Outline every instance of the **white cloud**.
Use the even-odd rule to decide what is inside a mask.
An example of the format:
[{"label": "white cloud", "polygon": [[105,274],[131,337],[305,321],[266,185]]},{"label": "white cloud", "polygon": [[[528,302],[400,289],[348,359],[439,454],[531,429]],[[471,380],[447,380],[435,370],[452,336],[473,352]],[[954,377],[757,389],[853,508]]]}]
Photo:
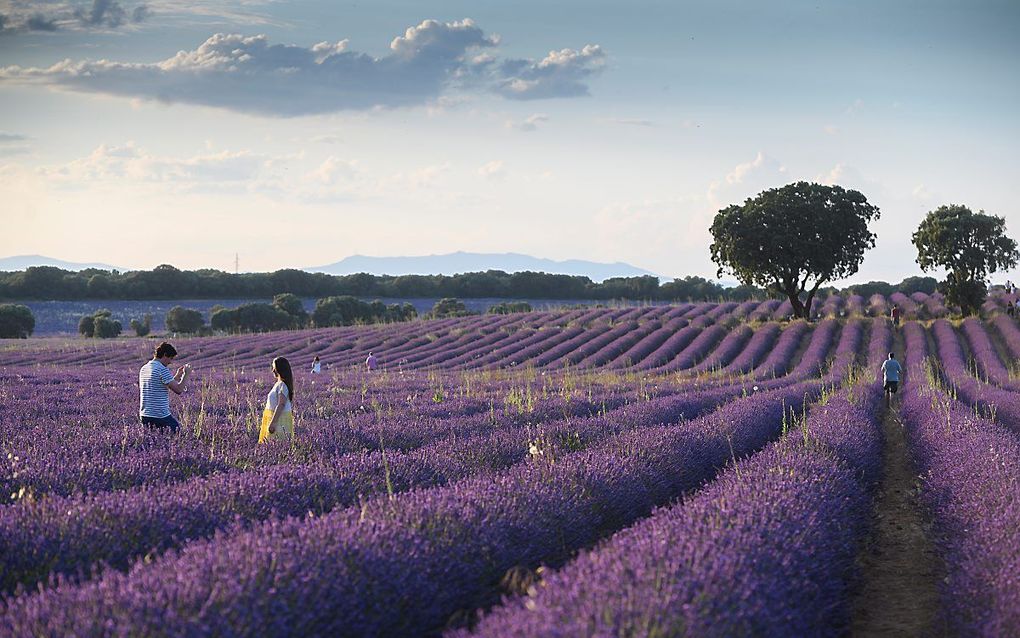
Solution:
[{"label": "white cloud", "polygon": [[875,185],[863,175],[859,169],[841,162],[827,172],[816,176],[815,181],[828,185],[837,185],[847,188],[851,188],[861,190],[873,190]]},{"label": "white cloud", "polygon": [[478,168],[477,173],[483,177],[490,179],[496,179],[504,177],[506,173],[503,160],[493,160],[485,164]]},{"label": "white cloud", "polygon": [[709,185],[706,197],[711,209],[718,210],[733,203],[740,203],[766,189],[784,185],[789,179],[786,167],[777,160],[759,150],[754,160],[736,165],[724,178],[712,181]]},{"label": "white cloud", "polygon": [[188,103],[270,116],[288,117],[340,111],[423,105],[439,102],[447,90],[492,89],[508,98],[527,99],[588,95],[585,79],[601,68],[606,56],[598,45],[588,45],[580,52],[567,49],[554,52],[537,64],[517,59],[498,64],[490,57],[475,55],[476,50],[495,46],[498,39],[487,35],[469,19],[456,22],[423,21],[391,41],[389,54],[379,58],[349,50],[347,41],[321,42],[308,48],[295,45],[271,44],[267,35],[214,34],[197,48],[155,63],[63,60],[47,68],[0,67],[0,82],[43,85],[77,91],[124,96],[168,103]]},{"label": "white cloud", "polygon": [[566,49],[551,52],[539,62],[519,59],[506,61],[500,66],[503,77],[496,90],[505,97],[524,100],[545,98],[586,96],[590,93],[584,80],[602,71],[606,61],[606,55],[600,45],[587,45],[580,50]]},{"label": "white cloud", "polygon": [[839,132],[839,128],[834,125],[827,125],[823,127],[823,132],[829,135],[837,135]]}]

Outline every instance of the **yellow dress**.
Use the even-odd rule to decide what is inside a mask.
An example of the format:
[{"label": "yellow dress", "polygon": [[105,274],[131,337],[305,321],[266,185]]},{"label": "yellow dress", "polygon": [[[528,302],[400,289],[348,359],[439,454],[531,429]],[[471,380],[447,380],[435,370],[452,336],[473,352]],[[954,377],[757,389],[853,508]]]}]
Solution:
[{"label": "yellow dress", "polygon": [[[290,440],[294,433],[294,424],[290,401],[287,397],[287,389],[285,383],[277,382],[269,393],[262,418],[258,443],[262,443],[272,440]],[[286,403],[278,416],[274,433],[269,433],[269,426],[272,420],[274,410],[277,403],[282,398]]]}]

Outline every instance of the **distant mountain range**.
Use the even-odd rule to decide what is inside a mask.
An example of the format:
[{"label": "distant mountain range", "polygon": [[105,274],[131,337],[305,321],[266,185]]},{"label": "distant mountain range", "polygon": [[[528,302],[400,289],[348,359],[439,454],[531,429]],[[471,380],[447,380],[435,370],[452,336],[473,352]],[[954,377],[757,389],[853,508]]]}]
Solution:
[{"label": "distant mountain range", "polygon": [[70,262],[38,255],[22,255],[0,258],[0,271],[19,271],[35,266],[51,266],[74,272],[92,268],[104,270],[117,270],[123,272],[127,269],[100,263],[84,263]]},{"label": "distant mountain range", "polygon": [[561,261],[539,258],[517,253],[483,253],[455,252],[450,254],[404,257],[378,257],[354,255],[329,265],[301,268],[309,272],[319,272],[337,275],[345,275],[363,272],[376,275],[441,274],[450,275],[460,273],[499,270],[509,273],[527,271],[586,276],[597,282],[613,277],[660,276],[655,273],[623,262],[605,263],[580,260],[565,260]]},{"label": "distant mountain range", "polygon": [[[612,277],[658,276],[662,282],[668,279],[650,271],[622,262],[607,263],[582,260],[556,260],[539,258],[517,253],[482,253],[456,252],[438,255],[390,257],[378,257],[355,255],[334,263],[322,266],[300,268],[305,271],[342,275],[365,273],[376,275],[440,274],[451,275],[460,273],[499,270],[510,273],[527,271],[586,276],[598,283]],[[34,266],[52,266],[71,271],[78,271],[90,268],[124,271],[132,270],[100,263],[85,263],[71,262],[38,255],[20,255],[0,259],[0,271],[19,271]]]}]

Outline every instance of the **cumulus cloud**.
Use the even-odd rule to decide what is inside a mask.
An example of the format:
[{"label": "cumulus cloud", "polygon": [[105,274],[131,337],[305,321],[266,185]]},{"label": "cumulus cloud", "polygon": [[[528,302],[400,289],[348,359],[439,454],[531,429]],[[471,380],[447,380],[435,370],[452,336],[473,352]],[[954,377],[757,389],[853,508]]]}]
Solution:
[{"label": "cumulus cloud", "polygon": [[503,61],[500,71],[502,76],[496,90],[505,97],[522,100],[547,98],[587,96],[590,92],[585,80],[602,71],[606,61],[606,55],[600,45],[587,45],[580,50],[566,49],[551,52],[539,62],[521,59]]},{"label": "cumulus cloud", "polygon": [[[79,91],[111,94],[171,103],[189,103],[263,115],[289,117],[338,111],[419,105],[440,99],[443,93],[454,88],[492,90],[511,98],[524,99],[586,95],[589,91],[583,80],[600,68],[606,56],[598,46],[588,46],[579,52],[567,49],[552,53],[539,63],[516,60],[498,64],[488,57],[475,55],[478,50],[495,46],[499,38],[488,36],[469,19],[446,23],[428,19],[392,40],[389,54],[377,57],[349,50],[347,41],[324,42],[308,47],[274,44],[264,35],[215,34],[196,49],[178,52],[175,56],[156,63],[63,60],[47,68],[0,67],[0,81],[39,84]],[[108,4],[98,18],[109,15]]]}]

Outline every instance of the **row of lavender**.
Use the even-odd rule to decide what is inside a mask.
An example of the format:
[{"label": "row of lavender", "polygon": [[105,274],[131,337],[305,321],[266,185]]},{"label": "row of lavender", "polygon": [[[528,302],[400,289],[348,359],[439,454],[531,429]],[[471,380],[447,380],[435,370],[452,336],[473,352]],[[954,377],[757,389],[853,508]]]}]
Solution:
[{"label": "row of lavender", "polygon": [[[6,588],[38,581],[54,571],[68,573],[101,559],[124,567],[132,555],[207,534],[241,518],[254,521],[275,514],[300,514],[325,511],[369,493],[443,484],[476,471],[490,471],[519,462],[529,454],[548,455],[563,449],[576,450],[612,433],[695,417],[714,406],[755,390],[747,386],[731,384],[680,394],[668,394],[665,387],[655,390],[661,397],[627,405],[586,418],[553,419],[556,413],[546,410],[541,428],[504,421],[471,435],[462,422],[456,439],[449,440],[406,424],[417,435],[416,443],[433,440],[419,449],[362,452],[330,457],[298,467],[291,463],[277,463],[258,470],[194,479],[167,489],[165,476],[150,477],[159,486],[138,488],[119,494],[44,499],[39,503],[0,510],[0,550],[22,559],[11,562],[0,581]],[[836,331],[819,329],[802,361],[788,377],[760,381],[759,391],[779,390],[815,376],[824,365]],[[841,335],[832,370],[846,371],[863,337],[863,324],[855,321]],[[102,468],[118,465],[106,450],[97,449]],[[284,483],[267,494],[263,486],[285,479]]]},{"label": "row of lavender", "polygon": [[[331,633],[350,635],[423,633],[441,628],[459,610],[476,608],[495,600],[499,578],[515,565],[554,564],[710,479],[728,461],[759,449],[777,436],[788,419],[829,385],[841,379],[861,340],[863,326],[857,322],[844,331],[836,362],[825,379],[779,383],[695,420],[656,426],[651,412],[638,419],[638,429],[626,429],[586,448],[551,459],[541,454],[503,470],[433,488],[377,497],[321,516],[269,521],[218,533],[212,539],[195,541],[152,561],[136,562],[129,572],[109,571],[83,583],[63,582],[36,594],[25,594],[8,600],[2,623],[9,633],[101,633],[111,626],[127,635],[153,633],[183,635],[235,632],[268,634]],[[663,405],[647,409],[661,414]]]},{"label": "row of lavender", "polygon": [[[1015,635],[1020,628],[1020,581],[1015,577],[1020,567],[1020,433],[1017,406],[1020,396],[1005,387],[978,382],[971,373],[978,372],[1005,384],[1012,380],[1003,373],[1002,363],[984,326],[977,322],[964,322],[961,331],[973,354],[977,370],[967,365],[958,335],[947,321],[934,323],[930,335],[918,323],[905,326],[909,380],[902,408],[911,454],[921,476],[921,497],[933,520],[935,537],[945,570],[939,626],[953,635],[998,636]],[[1008,351],[1014,353],[1018,342],[1015,326],[997,322]],[[939,357],[930,357],[929,335]]]},{"label": "row of lavender", "polygon": [[[301,368],[309,365],[313,356],[320,356],[328,367],[344,367],[361,363],[370,351],[376,352],[382,366],[401,369],[433,366],[447,368],[508,367],[526,365],[561,367],[567,365],[621,369],[633,366],[643,370],[667,365],[680,351],[669,349],[713,325],[745,321],[758,322],[790,318],[789,301],[768,300],[634,308],[596,309],[463,318],[355,328],[325,329],[263,335],[179,340],[182,358],[199,367],[237,367],[263,365],[266,357],[285,355]],[[912,298],[898,293],[889,298],[831,297],[818,306],[820,316],[885,315],[893,303],[900,307],[905,317],[945,315],[940,297],[916,293]],[[50,363],[89,365],[98,358],[109,365],[125,364],[148,357],[151,341],[133,339],[111,344],[76,340],[63,342],[63,347],[43,346],[41,352],[60,355]],[[11,366],[39,363],[29,347],[0,348],[0,365]]]},{"label": "row of lavender", "polygon": [[[44,372],[0,375],[0,393],[7,399],[0,415],[0,427],[11,434],[0,446],[9,469],[0,476],[0,495],[15,494],[23,487],[34,493],[66,493],[73,488],[91,491],[182,479],[211,472],[291,461],[304,462],[381,446],[403,450],[455,434],[463,436],[484,429],[604,411],[639,398],[707,387],[731,386],[731,393],[771,379],[782,379],[795,361],[799,378],[819,373],[840,326],[829,319],[813,330],[801,322],[782,330],[768,323],[752,337],[746,330],[734,330],[706,360],[713,340],[694,338],[680,356],[688,367],[697,361],[717,367],[723,374],[691,379],[679,387],[660,378],[628,380],[618,387],[603,387],[602,380],[568,374],[516,376],[482,382],[476,374],[450,375],[408,372],[390,376],[356,373],[324,379],[307,374],[300,378],[300,441],[285,449],[253,446],[262,395],[268,390],[268,379],[213,371],[199,372],[201,389],[182,401],[180,414],[191,436],[175,438],[168,444],[134,423],[135,394],[132,372],[104,373]],[[69,467],[62,461],[69,452],[83,461]],[[805,357],[794,356],[806,344]]]},{"label": "row of lavender", "polygon": [[[750,457],[737,462],[707,488],[627,529],[530,587],[526,596],[511,598],[485,616],[471,635],[491,636],[748,635],[844,635],[848,629],[855,560],[868,530],[871,494],[879,478],[882,441],[878,424],[880,385],[874,382],[853,386],[813,409],[802,427]],[[887,325],[873,331],[869,360],[879,362],[892,340]]]},{"label": "row of lavender", "polygon": [[[741,583],[741,588],[712,590],[690,589],[690,583],[660,587],[663,581],[658,575],[655,588],[667,591],[669,596],[680,596],[683,591],[694,592],[696,602],[702,599],[698,594],[704,591],[718,591],[720,600],[739,600],[739,605],[735,601],[732,607],[719,608],[710,605],[702,607],[688,605],[686,615],[677,621],[680,627],[689,626],[705,630],[696,633],[713,633],[712,626],[720,629],[719,634],[737,632],[768,633],[770,627],[781,627],[773,623],[783,623],[791,627],[802,627],[813,633],[837,632],[844,617],[845,608],[835,605],[825,606],[825,602],[831,602],[846,581],[834,577],[841,576],[838,566],[847,564],[841,561],[849,553],[848,547],[853,546],[852,540],[859,537],[858,517],[861,508],[854,506],[828,508],[827,501],[818,508],[830,514],[832,520],[848,522],[847,527],[837,525],[835,529],[822,529],[817,518],[796,518],[803,515],[804,508],[798,509],[798,503],[812,503],[812,495],[822,493],[827,489],[832,488],[830,494],[839,496],[848,502],[855,500],[854,493],[860,492],[860,488],[856,488],[846,481],[826,484],[825,479],[833,477],[832,463],[844,457],[839,454],[818,461],[822,464],[812,464],[799,465],[794,461],[801,458],[799,449],[797,456],[790,457],[783,452],[769,460],[763,460],[761,466],[770,472],[755,474],[756,465],[750,460],[741,464],[723,477],[724,482],[715,484],[703,495],[707,502],[726,503],[726,508],[720,512],[719,507],[713,510],[709,504],[704,511],[714,511],[720,516],[729,514],[733,503],[743,503],[742,498],[738,498],[733,494],[750,494],[762,484],[769,490],[768,481],[776,479],[774,475],[785,476],[777,470],[793,468],[829,468],[823,471],[812,474],[806,470],[807,476],[815,478],[806,485],[798,487],[792,479],[783,486],[804,497],[799,500],[790,501],[789,506],[781,512],[783,517],[769,518],[770,511],[755,511],[749,506],[747,510],[737,508],[732,519],[722,519],[733,524],[715,528],[710,527],[701,537],[702,541],[691,543],[687,550],[703,559],[707,555],[717,555],[728,556],[732,565],[751,567],[750,573],[746,570],[739,570],[740,574],[751,573],[751,577]],[[934,487],[926,484],[927,491],[933,510],[938,511],[938,506],[950,502],[950,513],[943,512],[939,521],[949,529],[951,523],[955,523],[960,527],[956,531],[956,536],[951,532],[946,533],[946,554],[951,557],[951,573],[960,565],[959,579],[951,579],[946,589],[952,592],[947,594],[948,599],[953,601],[956,614],[964,633],[982,633],[988,635],[1003,635],[1016,626],[1016,616],[1009,616],[1009,610],[1016,608],[1015,587],[1011,590],[1010,574],[1015,573],[1015,563],[1011,562],[1008,555],[1004,557],[1004,551],[1008,553],[1011,547],[1016,547],[1016,536],[1011,534],[1011,530],[1016,530],[1018,521],[1015,515],[1015,508],[1011,510],[1010,495],[1016,493],[1016,477],[1015,468],[1002,474],[993,474],[996,469],[993,462],[991,475],[984,466],[987,456],[974,455],[961,463],[960,454],[964,452],[976,452],[978,448],[974,446],[969,447],[962,445],[952,448],[953,453],[945,452],[931,472],[941,472],[948,468],[952,471],[947,473],[956,481],[965,481],[976,477],[983,481],[979,489],[964,490],[964,496],[960,498],[956,491],[961,489],[959,483],[947,480],[942,486],[941,492],[936,492]],[[966,426],[960,429],[967,431],[971,425],[982,433],[987,431],[988,424],[972,418],[968,410],[948,403],[955,411],[952,413],[939,411],[931,407],[931,395],[928,395],[929,424],[922,434],[926,433],[932,441],[919,443],[914,441],[915,453],[923,454],[926,449],[930,457],[934,456],[933,450],[946,448],[942,433],[937,427],[945,428],[945,432],[952,432],[946,424],[950,423],[956,426],[958,421]],[[963,334],[983,376],[990,379],[997,376],[987,371],[999,371],[997,385],[978,384],[978,388],[982,391],[1008,392],[1009,372],[1003,377],[1003,362],[996,357],[986,356],[987,353],[998,354],[989,349],[981,350],[978,346],[981,342],[981,334],[987,339],[986,329],[980,324],[971,323],[963,326]],[[968,543],[974,542],[976,527],[981,527],[981,521],[973,516],[981,509],[975,507],[974,502],[989,503],[996,503],[1004,512],[1000,520],[984,527],[991,530],[978,530],[986,535],[977,539],[977,550],[967,548]],[[948,352],[953,348],[949,347],[956,341],[956,347],[960,348],[961,344],[949,324],[937,323],[933,326],[932,334],[937,344]],[[794,579],[794,591],[790,591],[790,579],[776,578],[776,574],[783,574],[780,568],[787,565],[799,566],[809,575],[802,580]],[[972,378],[969,373],[965,358],[962,354],[959,358],[961,365],[952,372],[949,365],[944,366],[948,377],[966,383],[971,383]],[[781,551],[778,547],[762,543],[755,545],[755,540],[761,540],[761,529],[767,529],[768,533],[787,540],[786,545],[787,549]],[[797,597],[789,597],[802,590],[809,591],[818,598],[811,598],[816,604],[803,607],[789,603]],[[808,541],[799,545],[801,538],[783,535],[784,531],[795,529],[794,524],[812,530]],[[41,625],[16,625],[20,628],[37,633],[44,632],[46,628],[58,627],[55,631],[66,630],[67,625],[52,625],[48,619]],[[108,583],[112,577],[115,581],[116,575],[109,575],[83,585],[65,585],[63,591],[80,591],[98,583]],[[1007,571],[994,571],[980,558],[989,556],[1008,567]],[[1015,459],[1015,449],[1010,447],[1010,439],[1006,439],[1006,447],[1002,447],[1002,442],[997,439],[990,441],[992,445],[1000,445],[1007,455],[1012,454]],[[649,596],[649,590],[638,587],[633,591],[646,592],[630,600],[655,600],[654,596]],[[714,619],[718,624],[720,614],[723,619],[732,618],[732,624],[701,625],[697,624]],[[517,633],[513,624],[507,626],[497,626],[493,633]],[[187,555],[195,547],[189,546],[179,555],[171,553],[167,560],[175,560]],[[991,490],[991,497],[988,496],[990,477],[1001,483],[1005,481],[1005,485],[997,485],[998,491]],[[39,604],[36,597],[22,596],[16,599],[26,604]],[[198,625],[184,626],[193,631],[216,631],[215,627],[209,628]],[[835,556],[823,561],[809,560],[804,556],[816,558],[819,554],[818,548],[823,548],[822,553],[826,556]],[[781,599],[768,598],[770,591],[787,592]],[[912,324],[907,327],[908,339],[917,339],[910,336],[919,328]],[[559,439],[561,445],[570,447],[569,431],[566,438]],[[697,580],[706,573],[692,572],[695,578],[692,582],[706,582]],[[494,594],[491,592],[478,594],[483,601]],[[970,437],[984,444],[989,444],[988,438]],[[756,477],[750,488],[744,477]],[[743,536],[735,532],[745,528],[752,529]],[[736,598],[727,598],[722,594],[733,594],[734,590],[739,594]],[[732,611],[737,608],[750,610],[738,615]],[[782,556],[780,563],[770,562],[777,554]],[[825,614],[811,614],[807,611],[817,611],[826,608]],[[645,618],[660,618],[657,610]],[[826,574],[824,566],[835,566],[832,572]],[[222,539],[231,538],[237,533],[233,530]],[[863,445],[861,441],[851,440],[848,444]],[[425,597],[410,600],[412,604],[416,601],[429,600]],[[1000,548],[994,545],[992,540],[1004,543]],[[978,471],[968,466],[975,463],[979,465]],[[720,490],[714,497],[710,496],[714,488]],[[679,565],[684,568],[691,567],[681,560]],[[1003,330],[1006,342],[1010,342],[1007,331]],[[741,560],[747,553],[750,557],[743,564]],[[684,528],[676,528],[684,530],[684,540],[689,531]],[[525,626],[520,632],[525,634],[529,631]],[[835,474],[842,472],[846,474],[845,470],[836,469]],[[690,504],[696,502],[700,496],[695,496]],[[747,511],[743,520],[739,512]],[[846,534],[849,529],[858,530],[851,534]],[[957,549],[953,550],[953,539],[955,539]],[[679,513],[674,512],[678,520],[682,519]],[[912,369],[917,361],[911,359]],[[812,426],[809,430],[812,434],[816,428]],[[629,613],[632,609],[628,607],[623,610]],[[151,626],[142,625],[142,631]],[[124,625],[132,628],[139,627],[135,625]],[[992,343],[993,348],[1003,348]],[[757,529],[752,523],[761,524]],[[848,399],[847,405],[855,405]],[[726,484],[725,479],[736,486]],[[30,600],[36,600],[36,603],[26,603]],[[271,625],[267,633],[273,633]],[[921,437],[912,430],[913,436]],[[552,562],[557,563],[559,558],[554,558]],[[920,464],[925,467],[923,457]],[[864,486],[869,482],[858,482]],[[135,571],[143,569],[137,565]],[[8,618],[4,622],[14,623]],[[820,568],[818,562],[825,562]],[[321,614],[328,615],[328,609]],[[85,627],[99,627],[93,624]],[[908,419],[908,427],[913,427]],[[748,551],[744,552],[744,547],[749,547]],[[919,349],[914,345],[912,351]],[[858,420],[859,425],[866,422]],[[717,540],[722,544],[713,544]],[[375,471],[378,478],[377,464]],[[987,516],[987,509],[982,516]],[[483,623],[482,628],[489,627]],[[281,634],[286,630],[280,628]],[[375,485],[380,482],[376,478]],[[734,547],[741,548],[738,552]],[[981,595],[974,594],[977,590]],[[918,406],[924,403],[920,400]],[[1002,463],[1005,469],[1007,463]],[[623,572],[629,575],[633,572]],[[686,577],[686,572],[680,576]],[[923,330],[920,334],[924,338]],[[763,456],[753,458],[767,458]],[[109,587],[103,591],[110,591]],[[957,551],[959,556],[952,552]],[[836,365],[836,369],[842,366]],[[533,460],[528,462],[535,464]]]}]

